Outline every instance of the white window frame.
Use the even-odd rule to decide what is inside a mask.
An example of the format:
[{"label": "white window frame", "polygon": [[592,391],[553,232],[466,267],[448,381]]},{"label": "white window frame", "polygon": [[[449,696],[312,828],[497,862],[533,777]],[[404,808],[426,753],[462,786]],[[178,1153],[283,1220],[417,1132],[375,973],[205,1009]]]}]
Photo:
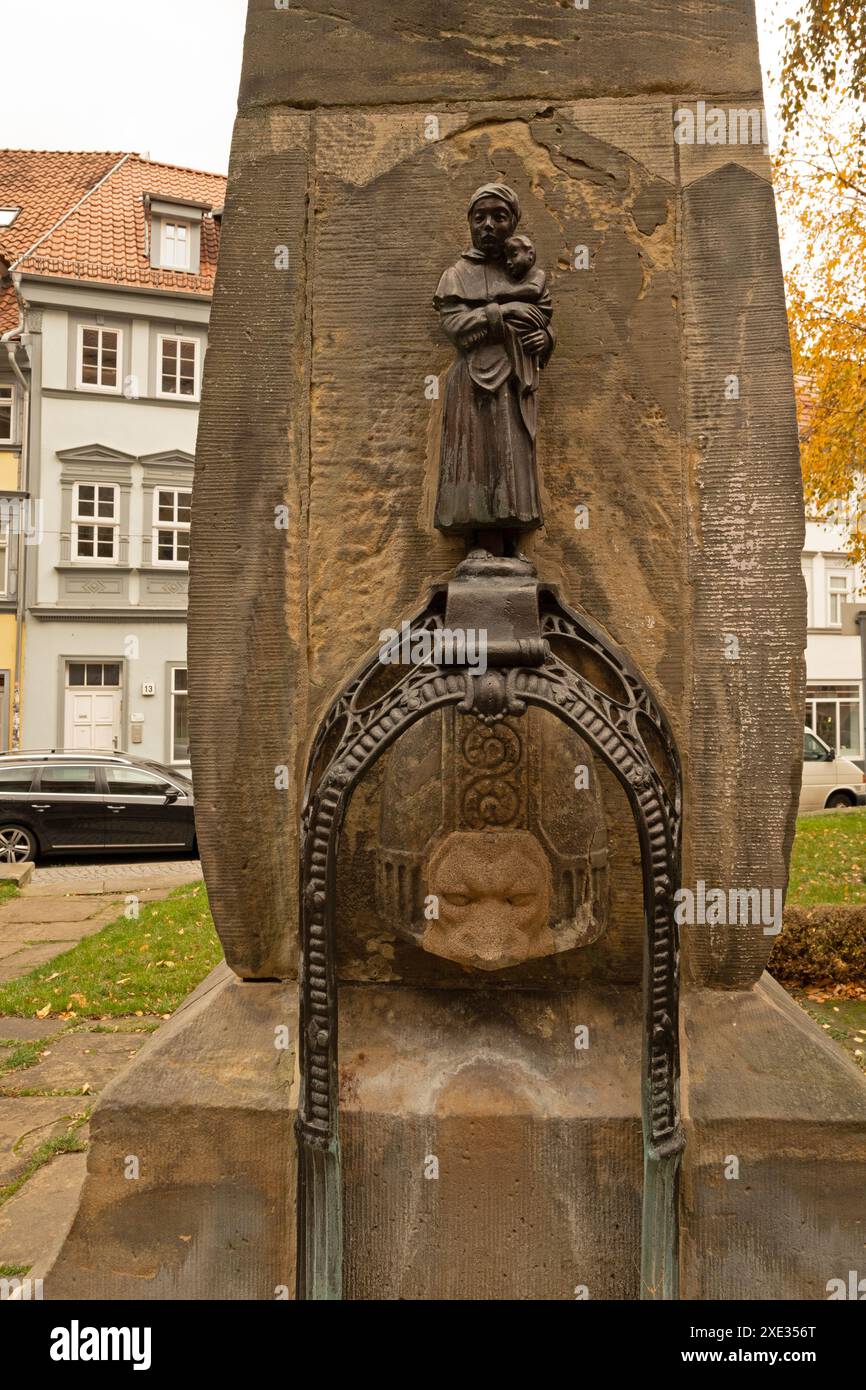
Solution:
[{"label": "white window frame", "polygon": [[[105,690],[115,692],[123,690],[123,661],[119,658],[90,658],[85,656],[66,659],[65,686],[66,690],[92,691]],[[118,666],[118,680],[116,684],[107,683],[103,680],[98,684],[91,684],[86,681],[87,667],[99,666],[104,676],[106,666]],[[83,684],[72,684],[71,679],[71,665],[82,665],[85,669],[85,680]]]},{"label": "white window frame", "polygon": [[[845,602],[850,601],[852,593],[853,581],[852,571],[838,567],[826,570],[826,602],[827,608],[826,615],[828,628],[841,628],[842,622],[841,603],[839,607],[840,611],[837,618],[833,618],[834,599],[838,598]],[[844,593],[840,590],[832,588],[832,581],[843,579],[846,587]]]},{"label": "white window frame", "polygon": [[[191,246],[192,238],[192,225],[189,221],[177,218],[163,217],[161,221],[160,234],[160,267],[188,273],[190,267]],[[181,264],[177,263],[176,259],[167,259],[167,247],[171,241],[175,252],[178,244],[176,236],[169,239],[168,233],[170,228],[176,229],[181,227],[185,229],[185,261]]]},{"label": "white window frame", "polygon": [[[823,694],[820,682],[811,682],[807,684],[806,707],[807,728],[818,738],[832,748],[837,757],[860,758],[863,752],[862,696],[860,683],[843,681],[834,686],[827,687]],[[856,711],[853,723],[857,739],[857,746],[853,751],[843,752],[840,746],[841,715],[840,708],[843,704],[850,706]],[[815,731],[818,721],[817,713],[819,705],[835,705],[835,746]],[[839,693],[846,689],[846,693]]]},{"label": "white window frame", "polygon": [[[200,375],[201,345],[200,338],[175,334],[157,334],[156,389],[157,397],[179,401],[198,402],[200,397]],[[192,395],[184,395],[179,391],[164,391],[162,387],[163,373],[163,344],[167,341],[175,341],[178,345],[177,371],[176,381],[179,386],[180,344],[192,342],[194,346],[194,389]]]},{"label": "white window frame", "polygon": [[[175,704],[176,696],[181,695],[187,700],[187,705],[189,700],[188,681],[188,665],[179,664],[171,667],[170,674],[169,745],[169,765],[181,767],[190,766],[190,758],[183,759],[175,757]],[[175,691],[175,677],[178,670],[186,671],[187,677],[187,689],[183,691]]]},{"label": "white window frame", "polygon": [[[108,394],[120,394],[123,383],[123,329],[119,326],[89,323],[82,323],[78,325],[77,340],[76,379],[77,389],[89,392]],[[107,332],[117,334],[117,381],[115,385],[103,385],[99,383],[85,383],[83,379],[83,358],[84,348],[83,339],[85,331],[96,331],[99,335],[99,354],[98,375],[102,375],[101,355],[102,351],[102,335]]]},{"label": "white window frame", "polygon": [[[71,530],[71,555],[73,563],[92,567],[117,565],[119,556],[120,506],[120,489],[117,484],[94,482],[87,480],[73,482],[72,497]],[[95,532],[99,529],[112,529],[112,555],[111,559],[95,554],[91,557],[79,555],[79,526],[93,527]],[[81,515],[79,501],[81,487],[92,487],[94,491],[94,508],[97,513],[99,500],[98,493],[100,488],[111,488],[114,498],[113,517],[110,521],[95,515],[91,517]],[[98,544],[98,536],[94,534],[94,553]]]},{"label": "white window frame", "polygon": [[9,435],[0,434],[0,443],[13,444],[16,440],[17,411],[16,413],[17,398],[14,384],[3,382],[0,386],[0,399],[4,405],[8,401],[10,412]]},{"label": "white window frame", "polygon": [[159,532],[173,532],[173,548],[176,554],[178,547],[178,535],[190,536],[191,523],[174,520],[170,522],[161,521],[159,517],[159,498],[161,493],[169,493],[174,495],[173,511],[176,519],[179,508],[179,494],[187,493],[192,496],[192,486],[169,486],[158,484],[154,487],[153,498],[152,562],[157,567],[184,571],[188,570],[188,560],[177,559],[163,560],[159,558]]}]

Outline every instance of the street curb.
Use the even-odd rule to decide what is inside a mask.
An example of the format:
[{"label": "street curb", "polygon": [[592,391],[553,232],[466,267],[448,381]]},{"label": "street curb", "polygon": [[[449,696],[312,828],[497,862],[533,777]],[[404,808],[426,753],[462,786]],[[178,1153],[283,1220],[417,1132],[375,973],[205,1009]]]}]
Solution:
[{"label": "street curb", "polygon": [[12,881],[20,888],[28,884],[32,877],[34,870],[34,862],[28,861],[21,864],[14,864],[6,863],[0,864],[0,881]]}]

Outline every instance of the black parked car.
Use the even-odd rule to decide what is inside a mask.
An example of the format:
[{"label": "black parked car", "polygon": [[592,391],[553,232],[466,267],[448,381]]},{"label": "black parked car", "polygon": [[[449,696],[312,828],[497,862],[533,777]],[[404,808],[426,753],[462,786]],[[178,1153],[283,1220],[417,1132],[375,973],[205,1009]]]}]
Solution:
[{"label": "black parked car", "polygon": [[39,854],[148,852],[153,850],[196,851],[192,781],[172,768],[122,754],[38,752],[0,755],[0,862],[35,860]]}]

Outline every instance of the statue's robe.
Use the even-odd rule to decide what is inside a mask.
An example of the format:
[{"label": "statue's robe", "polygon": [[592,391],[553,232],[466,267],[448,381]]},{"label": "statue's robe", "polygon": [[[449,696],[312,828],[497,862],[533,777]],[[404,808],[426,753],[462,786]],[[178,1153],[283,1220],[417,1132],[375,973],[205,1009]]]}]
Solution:
[{"label": "statue's robe", "polygon": [[[535,458],[537,365],[543,365],[554,345],[549,326],[552,308],[544,277],[537,271],[515,284],[498,264],[487,262],[480,252],[468,250],[442,277],[433,300],[444,329],[460,353],[447,376],[443,406],[443,425],[435,525],[445,533],[466,533],[475,530],[531,530],[543,525]],[[523,353],[517,333],[503,321],[501,306],[518,301],[524,306],[529,327],[546,328],[550,347],[536,363]],[[479,309],[485,312],[480,330],[476,322]],[[483,340],[467,342],[474,330]]]}]

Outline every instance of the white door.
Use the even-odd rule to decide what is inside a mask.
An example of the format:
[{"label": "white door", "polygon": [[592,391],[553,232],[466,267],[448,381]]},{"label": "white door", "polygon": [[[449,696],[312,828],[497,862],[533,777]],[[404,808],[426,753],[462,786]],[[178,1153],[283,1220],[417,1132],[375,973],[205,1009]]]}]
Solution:
[{"label": "white door", "polygon": [[86,666],[72,662],[67,669],[67,685],[65,697],[65,722],[64,747],[76,751],[104,750],[111,751],[120,747],[121,722],[121,690],[119,684],[119,667],[115,664],[90,663]]}]

